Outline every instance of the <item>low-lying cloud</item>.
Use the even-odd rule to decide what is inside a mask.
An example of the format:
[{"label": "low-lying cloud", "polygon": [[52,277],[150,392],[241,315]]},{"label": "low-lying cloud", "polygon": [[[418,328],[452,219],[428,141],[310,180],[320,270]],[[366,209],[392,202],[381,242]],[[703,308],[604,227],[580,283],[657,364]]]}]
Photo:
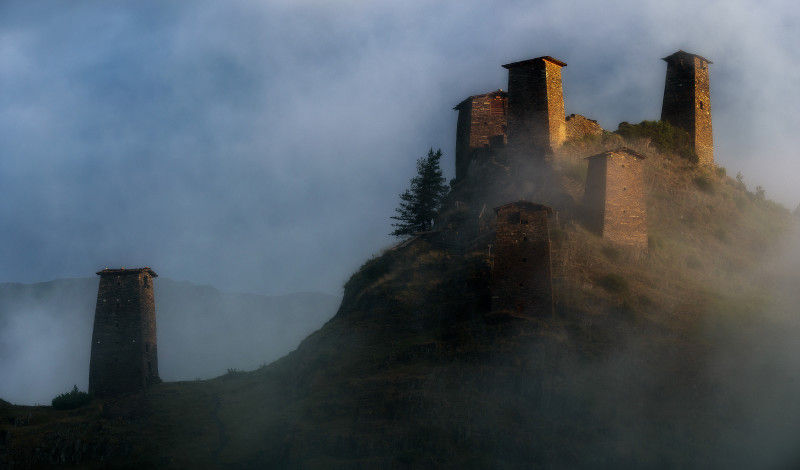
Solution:
[{"label": "low-lying cloud", "polygon": [[665,65],[658,59],[681,47],[712,58],[712,86],[717,160],[733,173],[741,169],[751,186],[763,185],[769,195],[793,206],[800,197],[792,176],[799,171],[796,110],[799,106],[798,11],[791,2],[716,1],[698,5],[693,2],[551,2],[407,2],[387,5],[364,2],[205,2],[165,4],[160,2],[88,3],[73,5],[4,2],[0,9],[0,180],[4,196],[0,202],[0,280],[29,282],[68,276],[86,276],[103,266],[151,265],[166,276],[211,284],[230,290],[276,293],[304,290],[338,291],[345,278],[367,257],[390,242],[388,218],[414,169],[414,161],[431,147],[443,147],[447,172],[452,175],[455,119],[452,106],[467,95],[506,86],[504,62],[545,54],[565,59],[564,83],[567,111],[589,115],[611,130],[623,119],[631,122],[659,117]]}]

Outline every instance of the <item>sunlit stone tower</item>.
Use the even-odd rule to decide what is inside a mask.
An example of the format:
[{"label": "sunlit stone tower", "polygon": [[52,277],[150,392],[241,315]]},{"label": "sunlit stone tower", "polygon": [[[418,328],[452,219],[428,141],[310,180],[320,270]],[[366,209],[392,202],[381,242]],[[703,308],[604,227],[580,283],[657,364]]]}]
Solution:
[{"label": "sunlit stone tower", "polygon": [[643,169],[644,156],[630,149],[623,147],[588,157],[588,168],[585,188],[584,203],[589,227],[604,238],[614,243],[646,251],[648,244],[648,236]]},{"label": "sunlit stone tower", "polygon": [[155,307],[153,289],[153,279],[158,275],[148,267],[132,269],[105,269],[97,273],[100,277],[92,340],[89,382],[89,392],[100,397],[140,391],[160,381],[158,373]]},{"label": "sunlit stone tower", "polygon": [[566,140],[566,131],[564,103],[561,74],[561,68],[568,64],[549,56],[535,58],[503,65],[508,71],[508,148],[521,156],[534,155],[543,155],[559,147]]},{"label": "sunlit stone tower", "polygon": [[489,148],[491,138],[500,138],[504,143],[506,132],[506,120],[507,94],[500,89],[486,94],[470,96],[453,108],[459,111],[457,127],[456,148],[456,180],[460,181],[465,178],[471,161],[475,152],[480,149]]},{"label": "sunlit stone tower", "polygon": [[711,106],[709,72],[710,60],[698,55],[679,50],[673,54],[662,59],[667,62],[667,67],[664,96],[662,107],[661,120],[668,122],[674,126],[684,129],[690,134],[700,164],[714,164]]}]

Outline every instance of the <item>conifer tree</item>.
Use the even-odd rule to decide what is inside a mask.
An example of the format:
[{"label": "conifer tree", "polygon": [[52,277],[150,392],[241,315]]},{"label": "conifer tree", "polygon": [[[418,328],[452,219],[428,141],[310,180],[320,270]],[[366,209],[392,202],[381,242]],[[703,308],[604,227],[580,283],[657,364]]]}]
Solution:
[{"label": "conifer tree", "polygon": [[390,234],[396,236],[405,236],[424,231],[430,230],[437,215],[443,200],[449,190],[440,168],[441,150],[435,151],[431,148],[426,156],[417,160],[417,175],[411,179],[410,188],[400,195],[401,202],[396,210],[397,214],[391,218],[399,222],[391,224],[396,229]]}]

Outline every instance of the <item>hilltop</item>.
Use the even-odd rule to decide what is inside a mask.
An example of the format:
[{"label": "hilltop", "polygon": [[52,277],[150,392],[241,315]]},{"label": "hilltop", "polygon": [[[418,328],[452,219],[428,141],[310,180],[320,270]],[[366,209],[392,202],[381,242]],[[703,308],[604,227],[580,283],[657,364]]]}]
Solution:
[{"label": "hilltop", "polygon": [[[509,89],[469,97],[457,105],[456,176],[434,222],[426,218],[412,236],[366,262],[345,284],[343,300],[335,316],[286,356],[249,374],[235,371],[209,381],[124,385],[129,395],[95,400],[73,411],[4,406],[0,411],[0,462],[21,466],[58,463],[76,465],[187,468],[334,468],[413,467],[418,468],[793,467],[800,463],[796,442],[800,419],[793,379],[800,371],[789,357],[800,325],[795,312],[800,296],[794,284],[800,269],[796,217],[717,165],[713,146],[708,59],[680,50],[669,56],[661,120],[621,125],[613,134],[581,115],[565,117],[561,73],[566,63],[549,55],[507,64]],[[156,353],[146,338],[133,348],[137,332],[153,324],[151,273],[138,278],[143,268],[105,278],[109,293],[103,330],[112,341],[100,341],[98,359],[109,365],[97,375],[112,386],[145,376]],[[130,334],[113,323],[120,311],[135,321]],[[115,366],[116,355],[128,351],[129,368]]]},{"label": "hilltop", "polygon": [[[752,427],[739,404],[749,397],[738,384],[759,380],[766,388],[786,371],[779,368],[761,369],[748,350],[754,333],[770,332],[773,345],[787,323],[797,292],[774,294],[785,274],[770,268],[796,227],[789,211],[751,191],[720,168],[699,167],[677,154],[655,148],[648,139],[605,133],[566,142],[552,171],[562,190],[552,207],[563,211],[570,200],[579,200],[586,175],[585,157],[622,144],[643,154],[650,237],[646,255],[636,254],[604,241],[574,218],[562,216],[552,230],[553,251],[562,261],[554,278],[555,314],[550,316],[500,320],[489,315],[488,268],[485,249],[455,250],[427,235],[400,244],[369,260],[348,280],[338,313],[289,355],[254,372],[226,374],[213,380],[159,384],[142,397],[96,402],[75,411],[60,412],[42,407],[3,407],[0,411],[0,460],[23,465],[58,462],[100,467],[107,464],[136,467],[205,468],[216,466],[334,468],[386,466],[529,468],[532,461],[547,467],[626,466],[748,466],[764,464],[761,452],[773,451],[780,463],[799,461],[772,437],[741,443]],[[780,414],[799,411],[787,402]],[[777,397],[772,389],[764,389],[765,399]]]}]

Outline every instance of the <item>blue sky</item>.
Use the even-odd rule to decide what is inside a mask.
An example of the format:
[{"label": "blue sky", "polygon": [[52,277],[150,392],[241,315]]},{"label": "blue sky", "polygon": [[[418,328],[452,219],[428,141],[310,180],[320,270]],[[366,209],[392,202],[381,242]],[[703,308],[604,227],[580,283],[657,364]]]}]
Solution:
[{"label": "blue sky", "polygon": [[414,161],[432,147],[442,147],[447,172],[452,175],[456,105],[464,96],[507,86],[502,63],[548,54],[566,61],[564,85],[567,112],[587,115],[613,131],[620,122],[659,118],[665,64],[658,59],[680,48],[711,58],[716,157],[731,173],[744,172],[746,183],[766,187],[767,195],[792,208],[800,202],[797,111],[800,107],[800,9],[789,1],[709,1],[700,6],[688,1],[397,2],[249,1],[180,2],[1,2],[0,10],[0,281],[32,282],[56,278],[89,276],[104,266],[148,265],[171,278],[211,284],[226,290],[272,293],[312,290],[338,293],[343,282],[363,261],[391,243],[389,218],[414,169]]}]

